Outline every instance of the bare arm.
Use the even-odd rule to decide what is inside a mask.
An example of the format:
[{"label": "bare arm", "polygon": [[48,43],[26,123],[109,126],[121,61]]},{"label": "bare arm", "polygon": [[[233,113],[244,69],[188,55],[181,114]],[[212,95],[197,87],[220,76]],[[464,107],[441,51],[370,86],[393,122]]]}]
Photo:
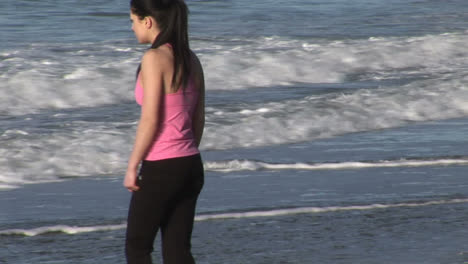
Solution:
[{"label": "bare arm", "polygon": [[199,92],[199,96],[193,119],[193,126],[194,134],[197,146],[197,148],[200,144],[204,129],[205,121],[205,87],[203,70],[199,60],[196,56],[192,53],[194,60],[194,66],[193,64],[195,74],[194,78],[195,84]]},{"label": "bare arm", "polygon": [[139,189],[136,185],[137,170],[140,163],[144,158],[152,143],[158,127],[159,117],[159,111],[163,94],[163,64],[159,62],[164,61],[164,59],[157,50],[150,50],[143,55],[141,70],[141,82],[144,94],[140,118],[136,134],[135,142],[129,160],[125,179],[124,186],[131,191],[135,191]]}]

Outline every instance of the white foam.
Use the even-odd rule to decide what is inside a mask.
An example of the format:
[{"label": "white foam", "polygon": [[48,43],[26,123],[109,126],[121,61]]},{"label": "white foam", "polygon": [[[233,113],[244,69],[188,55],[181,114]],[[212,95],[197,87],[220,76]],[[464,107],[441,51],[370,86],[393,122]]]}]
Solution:
[{"label": "white foam", "polygon": [[271,111],[270,109],[266,108],[260,108],[253,110],[245,109],[240,111],[239,113],[242,114],[247,115],[259,113],[266,113]]},{"label": "white foam", "polygon": [[65,74],[63,78],[66,80],[76,80],[85,79],[90,77],[94,74],[93,71],[86,69],[79,68],[72,72],[67,74]]},{"label": "white foam", "polygon": [[[367,40],[330,41],[285,39],[278,37],[253,39],[241,45],[237,44],[239,40],[227,39],[225,43],[198,40],[192,44],[199,53],[206,72],[206,86],[208,90],[231,90],[270,86],[291,85],[298,83],[337,83],[345,81],[347,77],[361,74],[361,79],[368,80],[398,79],[407,76],[442,76],[456,72],[465,72],[465,58],[467,54],[464,43],[468,42],[468,36],[464,34],[445,34],[406,38],[375,38]],[[47,45],[36,44],[27,49],[7,51],[4,53],[14,57],[3,60],[0,76],[0,113],[17,114],[30,113],[46,108],[63,108],[89,106],[117,103],[126,100],[131,100],[135,69],[142,54],[142,49],[130,48],[124,44],[114,46],[107,43],[89,43],[61,45],[51,43]],[[54,50],[63,50],[60,54]]]},{"label": "white foam", "polygon": [[[209,149],[226,149],[240,147],[251,147],[307,141],[319,138],[330,137],[346,133],[366,131],[396,127],[405,125],[410,122],[447,119],[468,116],[468,74],[464,74],[440,81],[428,80],[416,81],[403,86],[386,87],[371,89],[360,89],[351,93],[318,95],[310,96],[301,99],[276,102],[252,104],[240,111],[227,109],[221,110],[217,109],[213,111],[207,110],[207,119],[208,123],[202,146]],[[266,113],[256,110],[262,107],[270,110]]]},{"label": "white foam", "polygon": [[[405,207],[421,207],[439,205],[449,204],[468,203],[468,199],[453,199],[449,200],[443,200],[423,202],[406,203],[384,204],[357,205],[351,206],[308,207],[291,208],[267,210],[229,213],[211,214],[203,214],[195,216],[195,221],[201,221],[246,218],[275,217],[280,216],[302,214],[309,214],[324,213],[346,211],[358,211],[375,210],[396,208]],[[14,229],[0,230],[0,236],[12,235],[23,236],[36,236],[49,233],[63,233],[71,235],[92,232],[98,232],[118,230],[126,228],[126,223],[121,224],[94,226],[87,226],[83,227],[77,226],[57,225],[55,226],[41,227],[30,229]]]},{"label": "white foam", "polygon": [[230,213],[207,215],[201,215],[196,217],[196,221],[216,220],[220,219],[241,218],[246,218],[269,217],[289,215],[300,214],[322,213],[342,211],[358,211],[367,210],[386,209],[402,207],[421,207],[425,206],[449,204],[464,203],[468,203],[468,199],[453,199],[451,200],[432,201],[419,203],[408,203],[386,204],[357,205],[355,206],[341,206],[319,207],[304,207],[288,209],[280,209],[264,211],[255,211],[234,213]]},{"label": "white foam", "polygon": [[0,190],[9,190],[18,188],[19,187],[14,185],[0,184]]},{"label": "white foam", "polygon": [[14,134],[21,135],[28,135],[29,133],[25,131],[16,129],[12,129],[14,130],[5,130],[1,136],[4,137],[6,137],[13,134],[14,136]]},{"label": "white foam", "polygon": [[[137,66],[140,53],[134,49],[132,54],[125,49],[119,51],[115,47],[102,43],[93,43],[93,49],[89,49],[89,44],[79,44],[59,46],[54,44],[46,45],[33,45],[28,49],[18,51],[12,59],[3,60],[2,71],[0,75],[0,114],[20,114],[33,113],[42,109],[55,108],[65,108],[102,105],[121,102],[132,98],[132,84],[134,80],[134,73]],[[54,50],[62,50],[60,53]]]},{"label": "white foam", "polygon": [[[16,186],[26,184],[56,181],[63,177],[82,177],[109,174],[118,175],[124,173],[128,153],[131,149],[132,139],[134,132],[133,128],[129,128],[125,131],[117,131],[110,129],[107,125],[116,125],[110,123],[104,126],[100,126],[95,122],[78,124],[76,130],[48,134],[47,136],[33,133],[31,135],[20,133],[11,138],[4,140],[8,143],[6,148],[0,148],[0,184],[8,186]],[[10,133],[4,133],[2,137],[11,137]]]},{"label": "white foam", "polygon": [[[463,34],[443,34],[404,38],[372,38],[368,40],[326,41],[317,40],[307,41],[285,39],[278,37],[254,39],[242,46],[233,48],[226,47],[217,52],[210,54],[202,54],[202,62],[208,77],[207,86],[211,89],[243,89],[251,87],[257,87],[286,85],[298,83],[338,83],[344,81],[349,75],[366,73],[368,79],[391,79],[404,77],[410,75],[431,75],[461,70],[465,67],[463,58],[468,54],[464,44],[468,41],[468,36]],[[213,51],[209,43],[204,43],[205,49]]]},{"label": "white foam", "polygon": [[[288,67],[295,63],[296,56],[317,60],[317,67],[342,75],[364,66],[370,71],[379,70],[378,77],[389,78],[400,67],[410,67],[413,62],[416,73],[442,74],[439,72],[449,72],[444,77],[415,81],[405,85],[397,86],[355,90],[345,93],[318,94],[297,99],[247,104],[219,105],[207,107],[206,128],[201,146],[202,150],[265,146],[306,141],[348,133],[403,126],[409,122],[452,118],[468,116],[468,75],[466,71],[452,72],[461,66],[465,67],[464,57],[456,54],[465,54],[464,45],[456,46],[468,36],[451,34],[412,38],[385,38],[374,40],[370,44],[366,39],[344,42],[325,42],[306,45],[301,41],[274,38],[239,47],[243,51],[253,52],[261,56],[283,59],[278,67]],[[0,112],[15,113],[33,112],[43,108],[58,108],[78,106],[90,106],[116,102],[132,98],[133,75],[122,74],[126,72],[134,72],[141,51],[117,51],[119,47],[105,46],[97,48],[97,55],[78,45],[70,47],[70,62],[64,63],[63,57],[51,53],[47,61],[58,62],[61,68],[45,67],[40,63],[30,62],[24,57],[17,58],[21,63],[12,63],[5,73],[0,73]],[[22,124],[21,129],[9,129],[0,135],[6,147],[0,149],[0,183],[4,185],[17,185],[55,180],[59,177],[88,176],[103,174],[121,174],[124,170],[134,131],[108,121],[93,129],[97,122],[84,122],[68,130],[47,131],[46,137],[30,131]],[[232,68],[212,69],[207,76],[207,89],[218,89],[215,84],[223,71],[229,71],[242,66],[249,54],[237,54],[240,60]],[[408,62],[398,55],[388,61],[381,61],[373,66],[370,62],[376,54],[389,56],[403,47],[420,54]],[[345,52],[359,62],[332,70],[338,63],[335,52]],[[263,76],[273,76],[272,82],[276,82],[275,78],[308,78],[297,72],[269,72],[267,68]],[[224,77],[229,87],[230,78],[235,78],[241,87],[249,87],[251,75],[244,76],[228,72]],[[232,53],[227,45],[212,53],[201,51],[202,55],[209,60],[219,57],[222,52]],[[257,169],[266,167],[255,162],[244,167]],[[34,53],[47,50],[46,46],[34,47]],[[253,60],[252,65],[260,68],[264,66],[261,61]],[[281,47],[277,54],[268,53],[276,47]],[[448,43],[438,44],[441,38],[447,38]],[[370,55],[364,52],[365,48],[371,48]],[[427,56],[430,51],[435,52],[435,56]],[[332,65],[328,65],[325,59],[331,59]],[[121,59],[109,56],[106,52],[113,54]],[[426,51],[415,51],[418,47]],[[285,48],[296,46],[300,49]],[[234,86],[225,89],[238,89]]]},{"label": "white foam", "polygon": [[[132,123],[126,124],[110,122],[105,123],[77,121],[64,124],[68,129],[46,134],[48,135],[32,133],[26,130],[7,130],[0,137],[6,143],[4,148],[0,148],[0,189],[20,186],[26,184],[50,182],[59,180],[63,177],[86,177],[100,175],[123,175],[133,140],[136,125]],[[437,166],[464,165],[468,164],[468,157],[441,157],[428,159],[368,161],[356,161],[317,163],[270,163],[261,161],[249,160],[205,161],[205,169],[211,171],[229,172],[236,171],[279,170],[339,170],[386,167]],[[220,143],[239,132],[245,136],[237,146],[244,144],[259,144],[273,140],[266,131],[249,130],[248,123],[237,131],[228,131],[223,134],[213,134],[209,126],[205,134],[204,147],[213,144],[209,140]],[[278,138],[278,142],[290,140],[292,136],[304,133],[304,130],[292,130],[284,134],[284,138]],[[249,134],[256,135],[256,141],[247,142]],[[318,126],[313,128],[318,132],[323,131],[323,127]],[[118,131],[114,127],[122,127]],[[264,125],[266,121],[258,125]]]},{"label": "white foam", "polygon": [[121,224],[117,225],[93,226],[86,227],[59,225],[47,227],[42,227],[30,229],[12,229],[0,231],[0,235],[12,235],[33,236],[42,235],[42,234],[58,232],[68,234],[78,234],[91,232],[108,231],[117,230],[126,228],[126,224]]},{"label": "white foam", "polygon": [[460,158],[446,158],[422,160],[408,160],[404,159],[398,160],[387,160],[372,162],[348,162],[326,163],[303,163],[281,164],[268,163],[259,161],[245,160],[215,161],[207,161],[204,166],[206,170],[223,172],[244,171],[269,170],[338,170],[353,169],[376,168],[407,167],[443,166],[462,165],[468,165],[468,157],[462,157]]}]

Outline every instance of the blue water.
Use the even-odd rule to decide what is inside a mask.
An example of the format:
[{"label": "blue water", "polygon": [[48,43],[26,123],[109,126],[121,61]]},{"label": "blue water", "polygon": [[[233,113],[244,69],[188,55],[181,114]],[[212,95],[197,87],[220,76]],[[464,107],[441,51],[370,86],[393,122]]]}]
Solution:
[{"label": "blue water", "polygon": [[[206,129],[201,148],[206,170],[206,184],[199,201],[193,240],[193,252],[199,263],[468,263],[468,95],[467,54],[468,2],[463,0],[321,1],[226,1],[189,1],[191,45],[204,66],[207,90]],[[124,263],[123,242],[129,195],[121,184],[139,113],[133,98],[134,72],[146,47],[137,44],[130,29],[127,1],[102,0],[98,1],[8,0],[0,3],[0,201],[0,263]],[[153,257],[160,259],[158,244]]]}]

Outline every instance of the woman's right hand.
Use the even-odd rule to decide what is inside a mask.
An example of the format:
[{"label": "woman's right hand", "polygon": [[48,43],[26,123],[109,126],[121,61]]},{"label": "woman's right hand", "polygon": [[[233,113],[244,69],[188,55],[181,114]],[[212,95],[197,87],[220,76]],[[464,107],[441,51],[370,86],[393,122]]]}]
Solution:
[{"label": "woman's right hand", "polygon": [[139,190],[139,186],[136,185],[138,175],[137,170],[138,169],[127,169],[123,185],[126,188],[131,192],[137,191]]}]

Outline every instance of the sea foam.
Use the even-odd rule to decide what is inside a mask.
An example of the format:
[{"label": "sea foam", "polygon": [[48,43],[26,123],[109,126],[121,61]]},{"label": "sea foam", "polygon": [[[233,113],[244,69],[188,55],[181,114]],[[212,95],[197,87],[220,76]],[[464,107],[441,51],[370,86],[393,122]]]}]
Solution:
[{"label": "sea foam", "polygon": [[341,162],[317,163],[293,163],[289,164],[285,163],[269,163],[260,161],[246,160],[214,161],[209,161],[205,162],[205,169],[209,171],[231,172],[236,171],[276,170],[339,170],[354,169],[377,168],[408,167],[442,166],[464,165],[468,165],[468,157],[459,157],[457,158],[445,158],[423,159],[410,159],[388,160],[361,162],[357,161]]},{"label": "sea foam", "polygon": [[[401,86],[395,86],[370,89],[361,89],[347,93],[333,92],[322,95],[311,95],[300,99],[252,104],[239,111],[227,109],[220,110],[216,109],[208,110],[206,131],[203,146],[208,149],[226,149],[238,147],[251,147],[307,141],[313,139],[330,137],[346,133],[368,131],[403,126],[411,122],[416,122],[463,117],[468,115],[468,75],[462,74],[456,78],[437,81],[431,80],[420,80]],[[267,112],[258,111],[259,108],[266,108]]]},{"label": "sea foam", "polygon": [[[231,90],[294,85],[298,83],[338,83],[350,81],[373,81],[442,76],[464,70],[467,51],[464,47],[468,39],[467,35],[454,33],[405,38],[401,37],[373,38],[365,40],[332,41],[326,40],[301,40],[276,37],[260,37],[244,43],[239,43],[238,39],[226,39],[224,44],[218,41],[206,39],[194,41],[192,45],[200,57],[206,73],[206,86],[208,90]],[[135,69],[143,52],[142,48],[129,48],[127,43],[112,44],[105,43],[93,43],[90,50],[90,43],[64,44],[36,44],[20,50],[5,51],[6,58],[1,61],[0,88],[0,113],[17,114],[36,112],[41,109],[95,106],[131,100]]]},{"label": "sea foam", "polygon": [[[202,151],[270,146],[308,141],[350,133],[397,127],[416,122],[463,117],[468,115],[468,76],[464,70],[466,50],[462,44],[468,40],[465,34],[445,34],[418,37],[339,41],[319,40],[315,42],[277,38],[258,38],[244,45],[221,45],[216,49],[206,40],[195,42],[194,46],[205,66],[208,90],[233,90],[283,84],[291,85],[295,82],[317,83],[326,82],[340,82],[351,77],[361,81],[410,77],[417,79],[403,83],[390,83],[377,87],[315,93],[311,87],[311,93],[294,99],[263,101],[246,104],[241,100],[224,104],[207,104],[206,118],[207,122],[201,147]],[[125,45],[111,45],[103,43],[88,51],[83,43],[65,46],[32,45],[31,50],[7,53],[15,57],[2,60],[0,78],[0,112],[9,118],[0,121],[4,130],[0,130],[0,138],[5,145],[0,151],[0,184],[11,187],[23,184],[55,180],[60,177],[74,177],[121,173],[124,169],[134,133],[135,123],[122,125],[117,122],[97,122],[96,119],[108,117],[98,116],[79,122],[65,119],[46,126],[30,117],[15,116],[21,113],[40,112],[44,109],[60,109],[72,107],[90,107],[132,100],[133,73],[142,50],[133,49],[129,51]],[[241,168],[274,168],[273,164],[267,165],[254,162],[247,166],[245,161]],[[336,167],[351,168],[349,164],[340,164]],[[42,65],[42,61],[50,61],[50,65]],[[53,116],[61,115],[55,111],[50,111]],[[38,55],[38,61],[30,58]],[[52,118],[46,118],[47,122],[53,122]],[[44,126],[52,129],[44,131]]]},{"label": "sea foam", "polygon": [[[386,204],[353,205],[347,206],[310,207],[285,208],[276,209],[226,213],[208,214],[202,214],[195,216],[195,221],[223,220],[228,219],[256,218],[265,217],[274,217],[301,214],[315,214],[336,212],[345,211],[357,211],[380,210],[407,207],[420,207],[440,205],[464,203],[468,203],[468,198],[461,199],[439,200],[423,202],[413,202]],[[29,229],[12,229],[0,230],[0,236],[36,236],[51,233],[62,233],[72,235],[93,232],[103,232],[124,229],[126,228],[126,223],[121,224],[92,226],[74,226],[62,225],[48,226]]]}]

